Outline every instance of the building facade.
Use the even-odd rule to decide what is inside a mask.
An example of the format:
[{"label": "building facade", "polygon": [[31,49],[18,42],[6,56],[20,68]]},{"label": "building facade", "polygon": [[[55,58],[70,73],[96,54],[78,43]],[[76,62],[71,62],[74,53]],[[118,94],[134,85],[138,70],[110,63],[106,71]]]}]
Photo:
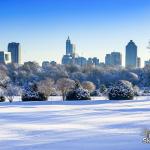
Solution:
[{"label": "building facade", "polygon": [[136,68],[137,66],[137,47],[135,43],[131,40],[127,45],[126,48],[126,54],[125,61],[126,59],[125,64],[126,68]]},{"label": "building facade", "polygon": [[122,66],[122,54],[119,52],[113,52],[110,54],[106,54],[105,59],[105,65],[108,66]]},{"label": "building facade", "polygon": [[11,63],[12,62],[11,59],[11,53],[9,52],[0,51],[0,63],[7,64]]},{"label": "building facade", "polygon": [[21,48],[20,43],[16,43],[12,42],[14,43],[9,43],[8,46],[8,52],[12,53],[11,54],[11,58],[12,62],[13,63],[21,64]]},{"label": "building facade", "polygon": [[139,56],[137,59],[137,68],[141,68],[141,58]]}]

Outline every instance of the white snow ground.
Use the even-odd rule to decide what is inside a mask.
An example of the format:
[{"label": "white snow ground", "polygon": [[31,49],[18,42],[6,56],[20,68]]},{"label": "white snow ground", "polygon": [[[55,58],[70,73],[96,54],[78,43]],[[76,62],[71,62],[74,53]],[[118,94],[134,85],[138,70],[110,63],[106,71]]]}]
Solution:
[{"label": "white snow ground", "polygon": [[54,100],[56,101],[40,102],[15,102],[11,104],[6,102],[7,103],[0,103],[0,150],[150,150],[150,144],[146,144],[142,143],[144,129],[150,129],[150,97],[142,97],[138,100],[130,101],[112,101],[102,100],[70,102],[65,102]]}]

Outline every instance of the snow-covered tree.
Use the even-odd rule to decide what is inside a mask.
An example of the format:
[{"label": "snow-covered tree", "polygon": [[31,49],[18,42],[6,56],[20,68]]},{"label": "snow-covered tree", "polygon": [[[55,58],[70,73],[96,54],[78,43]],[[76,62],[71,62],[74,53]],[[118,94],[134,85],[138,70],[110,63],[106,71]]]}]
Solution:
[{"label": "snow-covered tree", "polygon": [[74,88],[74,84],[75,84],[74,80],[69,79],[65,78],[61,78],[63,79],[59,79],[56,84],[57,84],[57,88],[61,91],[63,98],[63,100],[65,100],[67,92],[71,89]]},{"label": "snow-covered tree", "polygon": [[38,86],[38,88],[39,92],[43,93],[48,96],[49,96],[53,94],[55,89],[54,86],[54,81],[51,79],[45,79],[47,80],[43,80],[39,82],[37,86]]},{"label": "snow-covered tree", "polygon": [[74,88],[69,91],[66,96],[66,100],[91,100],[89,91],[85,89],[84,90],[78,81],[76,81],[75,84]]},{"label": "snow-covered tree", "polygon": [[8,84],[5,90],[5,95],[9,101],[9,102],[13,102],[15,96],[21,96],[22,92],[22,89],[20,87],[10,84]]},{"label": "snow-covered tree", "polygon": [[119,81],[113,85],[113,86],[109,88],[108,95],[110,100],[130,100],[134,98],[134,90],[132,84],[133,83],[128,82],[130,81],[120,80],[122,81]]},{"label": "snow-covered tree", "polygon": [[88,81],[84,81],[82,84],[82,87],[90,92],[90,93],[94,91],[96,88],[93,82]]},{"label": "snow-covered tree", "polygon": [[36,84],[31,84],[27,86],[23,89],[22,100],[23,101],[44,101],[48,99],[48,98],[45,94],[38,91],[38,88]]}]

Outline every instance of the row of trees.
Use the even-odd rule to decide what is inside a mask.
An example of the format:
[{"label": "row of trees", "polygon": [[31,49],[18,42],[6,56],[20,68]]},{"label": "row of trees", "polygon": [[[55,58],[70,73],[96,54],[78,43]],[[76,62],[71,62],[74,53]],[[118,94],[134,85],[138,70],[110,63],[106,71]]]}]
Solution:
[{"label": "row of trees", "polygon": [[65,96],[69,89],[73,87],[75,81],[79,81],[82,85],[83,88],[88,90],[89,92],[94,94],[95,90],[99,90],[100,92],[105,91],[106,86],[108,88],[116,82],[120,80],[125,80],[130,81],[135,87],[135,85],[141,87],[149,87],[150,85],[150,67],[148,67],[141,69],[126,69],[118,67],[96,67],[90,66],[82,67],[74,65],[50,65],[43,68],[37,63],[35,62],[27,62],[23,64],[25,65],[20,66],[16,64],[12,64],[6,65],[0,64],[0,96],[5,95],[12,101],[14,95],[21,95],[25,88],[29,86],[31,84],[37,84],[38,90],[43,93],[44,92],[47,96],[52,95],[62,95],[65,100]]}]

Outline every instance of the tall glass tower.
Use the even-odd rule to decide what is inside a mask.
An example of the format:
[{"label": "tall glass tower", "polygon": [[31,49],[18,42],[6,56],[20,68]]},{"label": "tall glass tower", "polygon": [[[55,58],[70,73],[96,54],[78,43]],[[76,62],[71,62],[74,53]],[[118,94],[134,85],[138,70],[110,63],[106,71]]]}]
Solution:
[{"label": "tall glass tower", "polygon": [[126,48],[126,59],[125,57],[126,63],[126,67],[129,68],[136,68],[137,66],[137,47],[135,43],[131,40],[127,45]]},{"label": "tall glass tower", "polygon": [[12,42],[14,43],[9,43],[8,46],[8,52],[11,52],[11,57],[12,63],[22,64],[21,63],[21,48],[20,43],[16,43]]},{"label": "tall glass tower", "polygon": [[71,41],[69,37],[68,38],[66,42],[66,55],[71,55],[72,57],[73,53],[74,46],[75,45],[71,44]]}]

